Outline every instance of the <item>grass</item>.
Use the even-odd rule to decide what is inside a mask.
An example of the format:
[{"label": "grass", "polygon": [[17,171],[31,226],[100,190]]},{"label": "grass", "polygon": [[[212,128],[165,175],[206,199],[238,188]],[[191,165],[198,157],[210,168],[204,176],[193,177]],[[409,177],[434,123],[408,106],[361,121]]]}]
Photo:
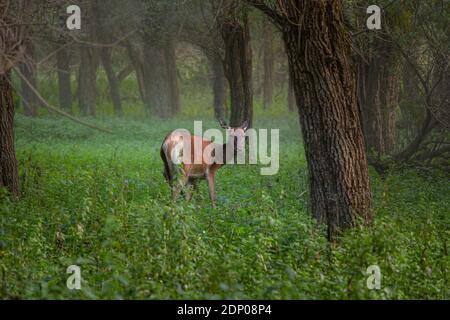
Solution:
[{"label": "grass", "polygon": [[[195,110],[171,121],[145,120],[119,120],[104,116],[87,120],[112,129],[114,134],[100,133],[63,119],[46,116],[32,119],[16,115],[16,142],[23,196],[18,203],[11,202],[4,193],[0,193],[0,297],[4,299],[22,298],[69,299],[195,299],[199,298],[304,299],[449,299],[448,274],[449,261],[448,250],[450,206],[448,175],[438,172],[423,174],[415,171],[393,172],[383,179],[371,171],[371,180],[374,199],[375,221],[373,227],[352,230],[346,233],[339,244],[333,245],[326,241],[324,227],[316,224],[308,213],[307,169],[300,137],[297,116],[278,116],[269,113],[266,117],[257,117],[256,128],[280,128],[280,172],[274,176],[261,176],[257,166],[229,166],[220,170],[217,177],[218,209],[211,209],[205,182],[201,184],[200,191],[188,205],[185,201],[171,202],[169,189],[163,178],[159,149],[163,137],[174,128],[192,128],[193,123],[187,114],[201,114],[201,108],[191,105]],[[81,290],[68,290],[66,286],[66,268],[74,263],[80,266],[83,280]],[[380,266],[382,275],[381,290],[369,290],[366,285],[367,278],[366,269],[373,264]],[[218,126],[207,113],[204,128]]]}]

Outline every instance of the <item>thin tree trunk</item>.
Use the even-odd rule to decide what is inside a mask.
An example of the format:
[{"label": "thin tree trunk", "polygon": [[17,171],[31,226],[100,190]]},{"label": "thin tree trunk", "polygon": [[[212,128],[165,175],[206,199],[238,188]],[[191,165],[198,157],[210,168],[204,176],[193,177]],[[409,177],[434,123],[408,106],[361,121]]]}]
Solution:
[{"label": "thin tree trunk", "polygon": [[[111,58],[111,48],[102,45],[99,50],[100,60],[107,76],[111,100],[113,105],[114,113],[118,116],[122,116],[122,107],[119,86],[119,82],[113,69]],[[95,21],[92,35],[101,43],[105,44],[111,42],[110,26],[105,26],[105,21],[107,21],[107,14],[104,9],[104,1],[95,0],[91,2],[92,13]]]},{"label": "thin tree trunk", "polygon": [[365,123],[364,127],[366,147],[369,152],[374,151],[381,154],[384,154],[384,143],[382,127],[382,112],[381,108],[382,98],[382,90],[381,77],[377,74],[380,72],[378,63],[374,62],[369,67],[367,72],[368,74],[367,86],[366,91],[368,96],[366,98],[366,104],[362,106],[363,123]]},{"label": "thin tree trunk", "polygon": [[264,62],[264,69],[263,92],[263,104],[264,110],[268,108],[272,105],[273,101],[274,87],[274,68],[275,62],[273,42],[273,32],[267,22],[264,22],[264,26],[263,28],[264,32],[263,41],[263,48],[264,54],[263,58]]},{"label": "thin tree trunk", "polygon": [[395,148],[396,134],[395,126],[396,122],[395,111],[399,103],[399,92],[400,82],[399,71],[400,73],[399,63],[384,71],[387,73],[384,77],[386,80],[384,83],[384,91],[382,107],[383,127],[383,138],[384,150],[385,154],[392,154]]},{"label": "thin tree trunk", "polygon": [[80,65],[79,70],[78,89],[78,93],[79,107],[82,114],[85,115],[95,116],[96,112],[95,108],[96,94],[96,70],[97,66],[94,60],[95,60],[94,54],[92,49],[87,45],[80,45]]},{"label": "thin tree trunk", "polygon": [[72,102],[71,81],[70,60],[70,56],[67,49],[65,41],[59,43],[60,46],[56,55],[57,62],[58,86],[59,100],[60,108],[66,112],[71,113],[72,111]]},{"label": "thin tree trunk", "polygon": [[[22,73],[26,78],[30,84],[36,87],[36,65],[34,59],[34,47],[32,42],[28,41],[26,45],[26,53],[27,61],[19,66]],[[21,95],[23,99],[22,105],[23,103],[24,111],[25,115],[33,117],[37,115],[38,101],[35,95],[28,85],[28,84],[21,80]]]},{"label": "thin tree trunk", "polygon": [[180,110],[180,95],[178,81],[178,74],[177,70],[176,57],[175,46],[173,40],[172,40],[167,43],[165,49],[165,59],[167,68],[169,88],[169,92],[171,105],[170,107],[172,115],[177,114]]},{"label": "thin tree trunk", "polygon": [[119,83],[119,84],[123,81],[131,74],[136,70],[135,69],[133,63],[130,63],[124,67],[116,76]]},{"label": "thin tree trunk", "polygon": [[170,115],[171,111],[170,89],[165,56],[164,48],[159,47],[152,45],[150,41],[145,41],[144,48],[144,68],[145,100],[145,105],[148,115],[156,114],[162,118],[166,118]]},{"label": "thin tree trunk", "polygon": [[113,69],[111,58],[111,49],[103,46],[100,50],[100,58],[108,80],[110,94],[113,105],[114,111],[117,116],[122,116],[122,107],[119,86],[119,82]]},{"label": "thin tree trunk", "polygon": [[311,208],[314,216],[321,222],[328,223],[328,239],[333,239],[342,230],[356,225],[359,219],[367,223],[371,221],[371,194],[368,175],[368,168],[356,94],[356,85],[350,59],[350,40],[344,26],[343,5],[341,1],[314,1],[304,0],[296,2],[283,2],[293,16],[286,21],[282,28],[289,61],[291,75],[299,111],[309,175]]},{"label": "thin tree trunk", "polygon": [[15,152],[13,127],[14,117],[14,106],[12,90],[10,83],[11,79],[9,71],[5,74],[0,74],[0,187],[6,187],[9,192],[17,198],[20,194],[20,190],[17,163]]},{"label": "thin tree trunk", "polygon": [[[410,64],[407,63],[403,65],[402,80],[403,85],[402,86],[400,110],[401,110],[402,121],[406,130],[407,141],[411,141],[416,133],[416,128],[420,126],[420,122],[424,117],[423,107],[419,93],[420,91],[419,82],[413,68]],[[417,57],[412,56],[410,59],[417,60]]]},{"label": "thin tree trunk", "polygon": [[250,44],[250,36],[247,11],[242,14],[242,21],[238,20],[235,15],[233,6],[228,3],[228,10],[219,22],[219,26],[225,46],[225,72],[229,85],[231,98],[230,121],[230,126],[240,126],[246,119],[251,127],[253,118],[253,100],[252,77],[252,52]]},{"label": "thin tree trunk", "polygon": [[374,152],[381,155],[393,153],[395,138],[395,109],[398,105],[399,71],[399,66],[398,59],[394,54],[392,46],[386,40],[380,39],[376,39],[373,45],[372,51],[368,58],[368,63],[361,59],[358,64],[359,69],[358,74],[359,78],[358,95],[360,101],[363,120],[363,125],[366,147],[369,152]]},{"label": "thin tree trunk", "polygon": [[142,52],[138,52],[132,45],[129,41],[125,41],[125,46],[127,50],[128,55],[134,67],[136,74],[136,78],[138,83],[138,87],[140,95],[142,102],[145,106],[146,102],[145,97],[145,87],[143,65],[144,65]]},{"label": "thin tree trunk", "polygon": [[217,120],[223,120],[226,116],[226,104],[227,100],[226,91],[226,77],[225,79],[223,64],[220,57],[209,57],[209,60],[212,72],[212,85],[214,101],[214,115]]}]

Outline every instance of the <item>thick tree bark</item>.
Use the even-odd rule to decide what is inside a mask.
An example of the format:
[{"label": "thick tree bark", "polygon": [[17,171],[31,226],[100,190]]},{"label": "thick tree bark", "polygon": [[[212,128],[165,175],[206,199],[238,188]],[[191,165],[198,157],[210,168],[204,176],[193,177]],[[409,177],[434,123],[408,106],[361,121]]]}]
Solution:
[{"label": "thick tree bark", "polygon": [[234,6],[229,3],[224,9],[223,17],[220,17],[219,26],[225,47],[225,60],[224,64],[225,74],[229,84],[231,98],[230,121],[230,126],[240,126],[247,119],[251,127],[253,116],[253,99],[252,76],[252,52],[250,44],[250,36],[248,20],[248,14],[244,11],[240,22],[236,17]]},{"label": "thick tree bark", "polygon": [[366,155],[356,92],[355,78],[350,61],[350,40],[344,26],[343,9],[343,1],[320,1],[303,0],[294,2],[282,1],[290,17],[277,18],[281,25],[290,67],[290,71],[299,111],[309,175],[311,209],[315,218],[328,224],[328,236],[331,240],[344,229],[356,225],[360,220],[368,224],[371,220],[371,196]]},{"label": "thick tree bark", "polygon": [[122,116],[122,107],[119,86],[119,82],[113,69],[111,58],[111,52],[110,48],[106,47],[102,47],[100,50],[100,58],[108,80],[110,94],[113,105],[114,111],[117,116]]},{"label": "thick tree bark", "polygon": [[[20,65],[20,70],[24,76],[32,86],[36,88],[37,81],[36,80],[36,65],[34,59],[34,47],[31,41],[28,41],[26,45],[26,62]],[[24,114],[33,117],[37,115],[38,104],[38,100],[28,84],[21,80],[21,91],[22,103],[24,110]]]},{"label": "thick tree bark", "polygon": [[264,67],[263,90],[263,105],[264,109],[268,108],[272,105],[273,101],[274,87],[274,78],[275,60],[274,53],[273,36],[273,32],[267,22],[264,22],[263,28],[264,32],[263,39],[263,63]]},{"label": "thick tree bark", "polygon": [[58,86],[59,100],[60,108],[66,112],[71,113],[72,111],[72,99],[71,84],[70,57],[65,42],[59,42],[60,47],[58,49],[56,56],[57,62]]},{"label": "thick tree bark", "polygon": [[15,152],[13,127],[14,117],[14,106],[12,90],[10,83],[11,79],[9,71],[5,74],[0,74],[0,187],[6,187],[11,194],[17,197],[20,195],[20,190],[17,163]]},{"label": "thick tree bark", "polygon": [[165,49],[165,58],[168,76],[170,103],[171,115],[177,114],[181,110],[180,99],[180,95],[178,81],[178,74],[176,60],[176,55],[174,41],[172,40],[167,43],[164,49]]}]

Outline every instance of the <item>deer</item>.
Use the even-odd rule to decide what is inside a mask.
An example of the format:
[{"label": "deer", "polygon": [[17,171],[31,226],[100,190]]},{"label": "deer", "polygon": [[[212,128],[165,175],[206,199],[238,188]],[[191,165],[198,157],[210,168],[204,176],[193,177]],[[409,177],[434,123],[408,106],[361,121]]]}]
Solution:
[{"label": "deer", "polygon": [[[172,191],[172,196],[173,200],[177,199],[183,190],[186,201],[190,201],[193,191],[198,190],[198,183],[201,179],[207,181],[210,199],[213,208],[216,208],[215,177],[216,172],[227,163],[236,158],[238,152],[242,152],[245,147],[245,133],[248,128],[248,122],[246,119],[240,127],[229,127],[223,120],[219,120],[220,126],[226,130],[229,141],[224,144],[217,144],[210,140],[190,134],[187,130],[174,130],[166,136],[161,146],[160,155],[164,164],[163,174]],[[182,154],[187,148],[190,152],[190,155]]]}]

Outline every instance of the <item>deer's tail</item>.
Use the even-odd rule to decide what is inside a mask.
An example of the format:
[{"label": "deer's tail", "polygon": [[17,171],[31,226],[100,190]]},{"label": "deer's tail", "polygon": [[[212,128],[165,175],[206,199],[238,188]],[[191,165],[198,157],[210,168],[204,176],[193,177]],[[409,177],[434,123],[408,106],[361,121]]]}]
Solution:
[{"label": "deer's tail", "polygon": [[163,147],[161,147],[160,154],[164,164],[164,169],[163,174],[168,183],[171,184],[173,178],[171,173],[167,157]]}]

